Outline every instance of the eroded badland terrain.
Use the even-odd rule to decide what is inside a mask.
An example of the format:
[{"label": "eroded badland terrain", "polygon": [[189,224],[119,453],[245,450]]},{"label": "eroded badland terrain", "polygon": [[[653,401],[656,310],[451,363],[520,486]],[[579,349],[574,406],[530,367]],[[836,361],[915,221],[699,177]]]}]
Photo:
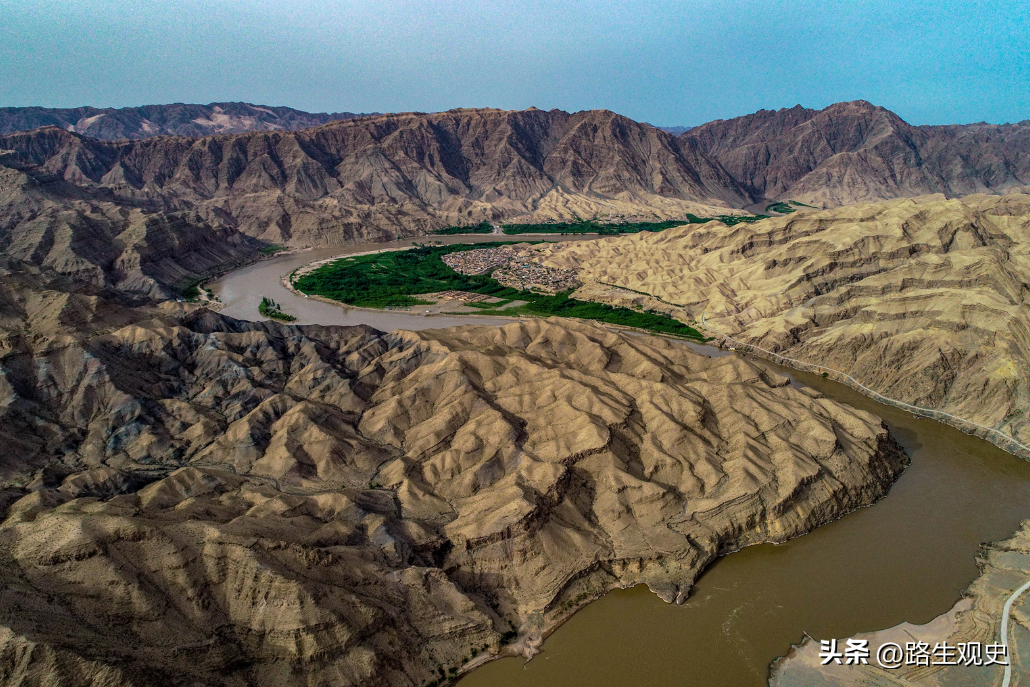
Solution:
[{"label": "eroded badland terrain", "polygon": [[674,343],[547,321],[413,333],[242,323],[204,311],[126,310],[97,296],[54,294],[29,270],[6,280],[31,282],[30,296],[5,298],[4,317],[28,325],[5,340],[3,401],[7,519],[0,528],[4,579],[2,649],[7,681],[32,683],[60,676],[62,684],[286,684],[298,679],[344,684],[422,684],[512,641],[529,646],[576,607],[610,588],[643,582],[674,601],[714,556],[745,544],[786,539],[882,496],[906,461],[878,419],[794,388],[738,358],[708,359]]},{"label": "eroded badland terrain", "polygon": [[[884,496],[908,460],[879,418],[830,400],[742,357],[707,358],[676,342],[557,318],[414,332],[239,321],[173,298],[184,285],[255,258],[271,244],[322,246],[411,235],[456,222],[726,214],[768,199],[795,199],[830,206],[730,227],[717,221],[625,237],[525,249],[532,260],[576,274],[579,298],[661,311],[753,345],[846,372],[882,394],[955,414],[1030,443],[1027,406],[1030,197],[1016,193],[1026,179],[1026,124],[995,130],[914,127],[867,103],[845,103],[822,111],[786,110],[697,127],[678,137],[608,112],[477,111],[356,117],[305,130],[101,140],[54,127],[0,136],[0,576],[0,682],[13,685],[314,684],[419,686],[445,681],[492,655],[533,652],[543,635],[584,604],[613,588],[644,583],[668,601],[682,600],[707,563],[739,546],[794,537]],[[272,128],[304,119],[293,110]]]},{"label": "eroded badland terrain", "polygon": [[575,270],[583,284],[576,297],[611,303],[649,307],[691,321],[705,320],[709,336],[728,335],[728,345],[749,344],[789,358],[839,371],[889,398],[948,413],[999,431],[983,436],[1025,456],[1028,452],[1005,442],[1003,435],[1030,445],[1028,369],[1030,358],[1030,195],[1014,194],[1003,196],[974,195],[952,200],[933,196],[817,211],[809,210],[743,227],[716,223],[596,241],[559,244],[531,249],[547,266]]}]

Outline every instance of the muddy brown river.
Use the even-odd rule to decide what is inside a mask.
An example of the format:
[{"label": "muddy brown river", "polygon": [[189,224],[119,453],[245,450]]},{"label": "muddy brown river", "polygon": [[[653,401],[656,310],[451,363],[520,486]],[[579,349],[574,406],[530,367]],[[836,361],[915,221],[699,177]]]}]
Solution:
[{"label": "muddy brown river", "polygon": [[[885,499],[785,544],[753,546],[720,559],[702,575],[683,606],[666,604],[643,587],[613,592],[587,606],[548,637],[540,654],[527,664],[523,658],[503,658],[479,668],[460,681],[460,687],[569,687],[611,685],[742,687],[767,685],[770,664],[807,633],[815,638],[839,638],[909,622],[921,624],[950,609],[978,572],[975,560],[982,543],[1007,537],[1030,515],[1030,463],[952,428],[878,403],[844,386],[813,375],[777,368],[796,383],[814,387],[833,399],[882,416],[913,461]],[[432,317],[344,308],[299,297],[282,288],[279,279],[298,266],[326,257],[391,247],[381,244],[303,253],[265,261],[230,274],[209,286],[226,304],[226,315],[259,320],[256,308],[262,294],[274,298],[301,323],[366,324],[383,330],[426,328],[511,321],[484,317]],[[440,237],[446,243],[471,241],[466,237]]]}]

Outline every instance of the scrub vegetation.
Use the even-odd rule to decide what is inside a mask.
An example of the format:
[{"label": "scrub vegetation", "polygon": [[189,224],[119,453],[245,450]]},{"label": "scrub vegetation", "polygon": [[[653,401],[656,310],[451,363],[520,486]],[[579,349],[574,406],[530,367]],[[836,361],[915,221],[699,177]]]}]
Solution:
[{"label": "scrub vegetation", "polygon": [[771,211],[783,214],[787,214],[795,212],[796,207],[816,208],[814,206],[792,200],[788,200],[786,201],[780,201],[771,204],[766,207],[766,211]]},{"label": "scrub vegetation", "polygon": [[269,318],[289,322],[297,318],[282,311],[279,305],[269,298],[263,296],[258,308],[261,315]]},{"label": "scrub vegetation", "polygon": [[795,209],[786,202],[781,202],[772,203],[765,208],[767,212],[771,211],[783,214],[787,214],[795,212]]}]

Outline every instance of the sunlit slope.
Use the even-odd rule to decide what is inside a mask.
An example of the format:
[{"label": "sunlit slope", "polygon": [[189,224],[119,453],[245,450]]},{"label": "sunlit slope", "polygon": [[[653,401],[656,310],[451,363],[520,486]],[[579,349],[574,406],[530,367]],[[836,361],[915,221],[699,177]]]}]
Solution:
[{"label": "sunlit slope", "polygon": [[586,285],[576,296],[615,303],[642,298],[604,285],[616,285],[650,294],[678,307],[652,302],[656,306],[698,321],[704,312],[710,328],[778,353],[845,372],[888,397],[938,409],[1008,432],[1030,444],[1030,427],[1026,419],[1030,365],[1030,195],[976,196],[955,200],[934,196],[798,213],[745,226],[729,227],[717,222],[647,234],[541,248],[550,266],[579,269]]}]

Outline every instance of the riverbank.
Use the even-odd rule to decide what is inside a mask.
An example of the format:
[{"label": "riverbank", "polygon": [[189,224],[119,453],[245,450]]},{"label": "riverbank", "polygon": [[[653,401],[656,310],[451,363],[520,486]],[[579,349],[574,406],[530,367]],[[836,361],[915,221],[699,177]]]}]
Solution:
[{"label": "riverbank", "polygon": [[[572,297],[565,277],[546,272],[533,263],[520,263],[520,250],[505,249],[478,251],[466,243],[448,246],[418,246],[407,251],[381,251],[376,255],[350,256],[339,261],[295,270],[288,279],[288,286],[303,294],[324,296],[353,306],[384,309],[416,307],[419,311],[431,303],[422,298],[423,294],[454,292],[476,294],[506,301],[520,300],[525,303],[502,313],[540,317],[564,317],[626,326],[661,334],[670,334],[703,341],[704,337],[691,326],[664,314],[597,303]],[[470,270],[456,269],[451,261],[467,255],[475,266]],[[498,270],[511,272],[513,282],[498,274]],[[501,314],[486,307],[483,315]]]},{"label": "riverbank", "polygon": [[719,346],[765,359],[798,370],[822,375],[859,392],[878,402],[907,411],[919,416],[926,417],[953,427],[965,433],[979,437],[1020,458],[1030,461],[1030,447],[1001,431],[946,412],[907,403],[886,396],[864,385],[852,376],[833,368],[788,357],[734,338],[713,329],[706,324],[704,313],[699,324],[702,329],[712,334],[712,338],[717,341]]},{"label": "riverbank", "polygon": [[[923,687],[945,687],[962,684],[1002,685],[1008,687],[1011,677],[1030,674],[1030,625],[1027,621],[1027,577],[1030,572],[1030,521],[1026,521],[1011,538],[988,545],[981,559],[984,570],[951,610],[923,625],[907,623],[875,632],[858,634],[850,638],[834,638],[842,649],[852,639],[866,642],[869,650],[869,664],[842,666],[832,662],[825,666],[820,656],[820,638],[807,637],[785,657],[774,664],[770,687],[800,687],[817,684],[827,687],[903,687],[919,685]],[[892,643],[902,648],[912,642],[924,642],[928,655],[923,664],[907,664],[900,658],[888,662],[886,670],[879,659],[882,645]],[[987,646],[995,647],[991,656],[985,650]],[[938,651],[941,646],[950,646],[950,651]],[[957,660],[961,644],[963,660]],[[1002,656],[997,647],[1005,647]],[[976,650],[966,649],[975,644]]]},{"label": "riverbank", "polygon": [[[878,401],[925,417],[929,417],[985,439],[1014,455],[1030,460],[1030,447],[1001,431],[943,411],[919,406],[891,398],[863,384],[850,375],[830,367],[793,359],[734,338],[710,328],[703,313],[699,326],[711,333],[721,346],[746,352],[804,371],[821,373]],[[284,286],[302,297],[313,296],[328,303],[335,300],[312,294],[305,294],[295,287],[295,283],[298,278],[311,273],[334,260],[330,258],[312,263],[296,270],[284,281]],[[644,328],[635,328],[657,335],[676,335],[672,332],[651,330]],[[389,249],[359,253],[354,255],[367,255],[405,249]],[[428,309],[424,312],[412,313],[427,317],[436,316],[443,313],[431,313]],[[666,303],[665,308],[685,312],[685,309]],[[640,296],[650,297],[647,293],[626,289]],[[682,321],[664,313],[674,322]],[[411,306],[416,310],[422,310],[421,306]],[[453,312],[448,315],[465,315]],[[619,324],[605,321],[606,324]]]},{"label": "riverbank", "polygon": [[[357,244],[341,247],[304,249],[258,262],[234,271],[229,279],[222,277],[206,283],[219,298],[222,305],[220,312],[239,319],[253,319],[261,297],[268,296],[281,303],[285,311],[297,317],[296,324],[331,324],[344,325],[367,324],[381,330],[434,328],[460,325],[464,321],[461,317],[439,315],[431,319],[397,311],[356,311],[350,308],[341,308],[339,303],[320,302],[313,298],[307,298],[290,291],[283,283],[283,278],[296,269],[313,262],[329,261],[355,254],[407,248],[425,241],[425,237],[414,237],[384,244]],[[459,243],[482,243],[511,242],[511,237],[500,235],[459,235],[435,237],[444,245]],[[498,317],[478,316],[477,323],[502,324],[511,320]],[[535,236],[542,240],[586,240],[591,237]]]},{"label": "riverbank", "polygon": [[684,605],[666,604],[642,587],[615,591],[584,607],[544,641],[541,654],[528,664],[521,658],[507,658],[485,665],[461,681],[460,687],[591,687],[597,684],[646,684],[658,687],[767,687],[770,665],[808,635],[819,638],[845,637],[905,622],[923,624],[948,611],[980,573],[977,562],[982,542],[1006,539],[1030,514],[1030,464],[978,438],[876,402],[833,381],[760,361],[805,389],[881,416],[913,461],[884,499],[781,545],[754,545],[716,560],[697,581]]}]

